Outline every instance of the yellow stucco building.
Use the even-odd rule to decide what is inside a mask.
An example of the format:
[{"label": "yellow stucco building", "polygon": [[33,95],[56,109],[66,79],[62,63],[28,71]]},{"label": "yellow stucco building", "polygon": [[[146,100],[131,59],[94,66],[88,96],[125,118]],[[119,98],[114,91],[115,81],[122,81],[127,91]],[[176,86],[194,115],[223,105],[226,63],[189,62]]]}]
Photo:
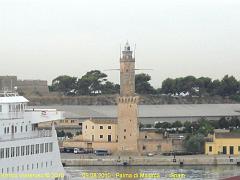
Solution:
[{"label": "yellow stucco building", "polygon": [[240,155],[240,134],[238,133],[214,133],[214,135],[210,138],[209,138],[208,142],[205,143],[205,154],[210,155],[226,154],[227,155]]}]

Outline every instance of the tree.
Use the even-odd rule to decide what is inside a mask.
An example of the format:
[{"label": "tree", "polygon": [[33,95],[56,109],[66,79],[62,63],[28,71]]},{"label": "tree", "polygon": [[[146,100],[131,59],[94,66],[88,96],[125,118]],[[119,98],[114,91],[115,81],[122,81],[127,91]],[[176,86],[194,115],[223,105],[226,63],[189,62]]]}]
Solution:
[{"label": "tree", "polygon": [[175,121],[172,125],[172,127],[177,128],[179,128],[183,126],[181,122],[179,121]]},{"label": "tree", "polygon": [[189,121],[185,121],[183,125],[185,129],[185,132],[190,133],[192,133],[192,123]]},{"label": "tree", "polygon": [[162,88],[161,89],[162,93],[166,94],[170,94],[168,93],[173,94],[176,92],[175,84],[175,80],[171,79],[172,78],[168,78],[162,82]]},{"label": "tree", "polygon": [[205,136],[206,136],[210,133],[213,133],[214,128],[210,123],[209,121],[203,118],[198,121],[199,125],[199,130],[198,128],[197,132],[204,135]]},{"label": "tree", "polygon": [[227,121],[225,117],[221,117],[223,118],[220,118],[219,122],[219,126],[222,130],[224,128],[228,129],[229,128],[229,124],[228,119]]},{"label": "tree", "polygon": [[199,91],[199,95],[201,96],[207,93],[209,93],[210,87],[212,82],[211,78],[205,77],[201,77],[197,79],[196,82],[197,87],[198,85]]},{"label": "tree", "polygon": [[239,84],[237,80],[232,76],[229,77],[228,75],[225,75],[221,82],[220,95],[224,96],[228,96],[236,94],[239,88]]},{"label": "tree", "polygon": [[138,73],[135,77],[135,85],[136,93],[143,94],[155,94],[156,92],[156,91],[151,85],[149,82],[151,80],[151,76],[147,74],[143,73],[139,74]]},{"label": "tree", "polygon": [[187,151],[190,152],[196,153],[200,153],[204,152],[204,135],[200,134],[194,134],[196,135],[192,135],[186,138],[185,142],[184,140],[184,145]]},{"label": "tree", "polygon": [[50,89],[54,90],[52,91],[57,91],[62,92],[65,94],[63,95],[68,95],[70,93],[74,92],[76,87],[77,78],[76,77],[72,77],[65,75],[61,76],[59,76],[52,81],[52,87]]},{"label": "tree", "polygon": [[104,85],[103,83],[101,90],[102,88],[101,92],[102,90],[102,94],[114,94],[119,93],[120,87],[120,85],[119,84],[115,84],[111,82],[107,81],[106,81]]}]

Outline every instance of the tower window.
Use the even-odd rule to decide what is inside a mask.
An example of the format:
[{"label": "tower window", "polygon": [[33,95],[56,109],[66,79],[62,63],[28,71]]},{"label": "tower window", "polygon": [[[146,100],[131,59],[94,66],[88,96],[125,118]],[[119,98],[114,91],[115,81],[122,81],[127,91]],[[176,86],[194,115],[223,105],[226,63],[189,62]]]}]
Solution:
[{"label": "tower window", "polygon": [[209,152],[212,152],[212,146],[209,146]]},{"label": "tower window", "polygon": [[100,129],[103,129],[103,126],[100,126]]},{"label": "tower window", "polygon": [[145,139],[147,139],[147,135],[145,135]]},{"label": "tower window", "polygon": [[124,129],[124,132],[126,132],[126,129]]},{"label": "tower window", "polygon": [[108,129],[111,129],[111,126],[108,126]]},{"label": "tower window", "polygon": [[100,135],[100,138],[103,138],[103,135]]}]

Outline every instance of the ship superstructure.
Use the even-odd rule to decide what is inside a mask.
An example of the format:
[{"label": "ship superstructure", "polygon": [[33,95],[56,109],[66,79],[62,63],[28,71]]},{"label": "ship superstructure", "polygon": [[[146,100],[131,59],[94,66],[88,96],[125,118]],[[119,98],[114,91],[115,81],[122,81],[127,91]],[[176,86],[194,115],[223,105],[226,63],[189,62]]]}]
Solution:
[{"label": "ship superstructure", "polygon": [[16,93],[6,92],[0,93],[0,175],[0,179],[52,179],[56,180],[61,179],[70,179],[66,175],[61,162],[59,149],[55,127],[53,122],[51,130],[42,130],[38,129],[38,123],[63,119],[63,112],[52,109],[28,109],[27,104],[28,100],[22,96],[20,96]]}]

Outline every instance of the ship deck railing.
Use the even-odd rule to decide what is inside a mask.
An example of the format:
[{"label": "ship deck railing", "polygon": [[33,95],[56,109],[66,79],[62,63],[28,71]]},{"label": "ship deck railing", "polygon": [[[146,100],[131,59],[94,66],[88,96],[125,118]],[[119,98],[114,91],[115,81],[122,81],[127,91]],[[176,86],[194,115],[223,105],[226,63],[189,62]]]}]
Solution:
[{"label": "ship deck railing", "polygon": [[33,139],[45,137],[52,137],[52,130],[38,130],[38,132],[32,135],[26,134],[25,135],[27,136],[16,137],[19,135],[17,134],[13,134],[7,135],[7,137],[6,138],[0,137],[0,142],[13,141],[20,140],[24,140]]}]

